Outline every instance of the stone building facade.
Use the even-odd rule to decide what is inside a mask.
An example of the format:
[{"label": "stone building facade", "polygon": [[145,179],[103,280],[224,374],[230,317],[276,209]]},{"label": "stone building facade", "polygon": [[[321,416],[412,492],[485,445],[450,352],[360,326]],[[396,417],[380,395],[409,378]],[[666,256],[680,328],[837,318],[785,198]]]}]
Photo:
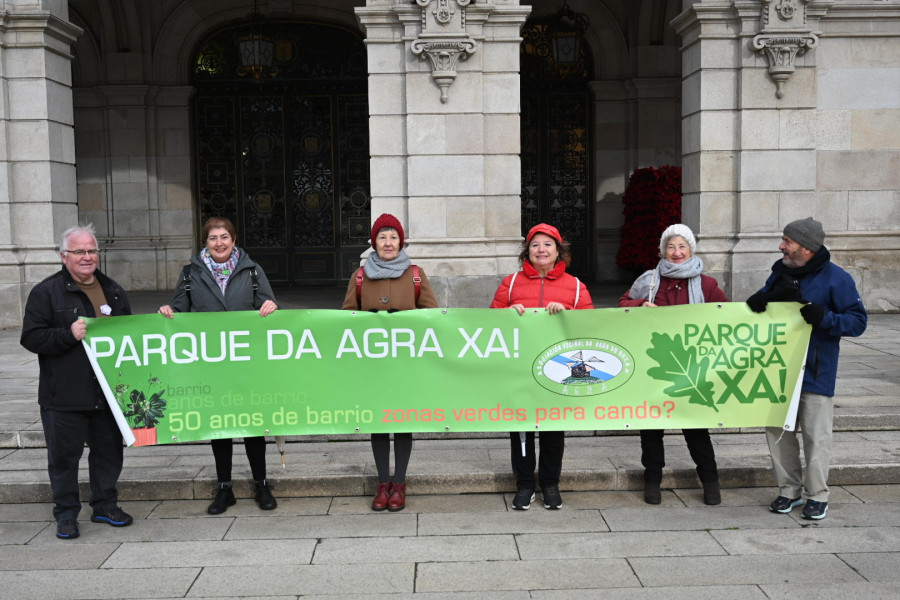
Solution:
[{"label": "stone building facade", "polygon": [[[170,289],[198,242],[199,224],[209,214],[229,214],[239,224],[239,240],[280,285],[342,285],[365,250],[369,223],[381,212],[395,213],[406,226],[411,257],[425,268],[446,306],[485,306],[501,276],[514,270],[523,228],[540,219],[559,223],[576,244],[579,276],[599,282],[624,282],[628,277],[614,265],[622,219],[621,195],[632,170],[675,163],[683,169],[683,220],[697,232],[707,268],[735,300],[745,298],[762,282],[776,254],[781,228],[795,218],[811,215],[824,222],[834,259],[854,275],[869,311],[894,311],[900,299],[900,0],[329,0],[258,0],[263,30],[275,43],[273,66],[256,83],[235,71],[253,0],[0,0],[0,83],[0,162],[0,326],[17,326],[30,288],[59,267],[59,234],[77,221],[95,223],[105,250],[101,267],[131,290]],[[580,40],[571,57],[552,53],[556,26]]]}]

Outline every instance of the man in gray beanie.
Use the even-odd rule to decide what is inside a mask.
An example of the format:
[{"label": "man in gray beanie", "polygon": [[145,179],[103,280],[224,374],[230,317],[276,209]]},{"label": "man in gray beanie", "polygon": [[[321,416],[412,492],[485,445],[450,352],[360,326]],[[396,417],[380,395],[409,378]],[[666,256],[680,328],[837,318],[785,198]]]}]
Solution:
[{"label": "man in gray beanie", "polygon": [[797,420],[802,436],[807,468],[805,481],[802,476],[799,445],[796,431],[786,431],[778,427],[767,428],[767,438],[779,495],[770,505],[770,511],[785,514],[806,501],[801,516],[805,519],[824,519],[827,513],[829,493],[827,482],[831,458],[833,419],[833,401],[841,336],[860,336],[867,326],[867,315],[852,277],[844,270],[831,262],[829,251],[824,244],[825,234],[820,222],[809,217],[793,221],[785,226],[779,249],[784,256],[772,266],[772,272],[762,289],[746,300],[753,312],[764,312],[769,301],[795,301],[803,305],[798,309],[805,321],[812,326],[801,390]]}]

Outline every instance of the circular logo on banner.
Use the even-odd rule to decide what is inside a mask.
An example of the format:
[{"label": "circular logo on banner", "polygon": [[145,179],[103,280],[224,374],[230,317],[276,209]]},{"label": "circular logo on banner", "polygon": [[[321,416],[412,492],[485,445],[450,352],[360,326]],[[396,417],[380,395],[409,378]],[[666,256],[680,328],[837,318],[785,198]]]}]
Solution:
[{"label": "circular logo on banner", "polygon": [[533,363],[533,374],[537,383],[549,391],[566,396],[594,396],[614,390],[628,381],[633,373],[634,362],[631,353],[614,342],[597,339],[577,339],[561,341],[542,351]]}]

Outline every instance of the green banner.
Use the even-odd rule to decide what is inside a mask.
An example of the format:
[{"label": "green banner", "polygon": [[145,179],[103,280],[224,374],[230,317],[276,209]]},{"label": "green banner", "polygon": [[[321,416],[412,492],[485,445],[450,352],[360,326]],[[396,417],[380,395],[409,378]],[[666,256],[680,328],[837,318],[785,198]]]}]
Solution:
[{"label": "green banner", "polygon": [[88,320],[88,337],[83,341],[129,446],[245,436],[391,432],[451,432],[689,428],[775,426],[793,429],[796,400],[811,328],[800,317],[797,303],[772,303],[764,314],[753,314],[743,302],[650,308],[580,310],[551,315],[542,309],[530,309],[521,317],[512,309],[436,309],[381,313],[322,310],[280,310],[265,318],[254,312],[181,313],[169,320],[158,314]]}]

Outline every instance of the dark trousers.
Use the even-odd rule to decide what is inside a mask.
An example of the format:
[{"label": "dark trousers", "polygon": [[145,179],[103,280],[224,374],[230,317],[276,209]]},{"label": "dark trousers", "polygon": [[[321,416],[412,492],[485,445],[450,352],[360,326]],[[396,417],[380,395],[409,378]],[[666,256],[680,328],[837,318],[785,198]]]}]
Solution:
[{"label": "dark trousers", "polygon": [[88,465],[91,494],[90,503],[95,512],[103,512],[116,506],[118,502],[117,483],[123,464],[123,439],[111,411],[107,409],[83,411],[60,411],[41,408],[40,412],[47,446],[48,470],[54,503],[53,514],[57,521],[76,520],[81,508],[78,475],[79,462],[83,454],[86,442],[89,448]]},{"label": "dark trousers", "polygon": [[[252,476],[255,481],[261,481],[266,479],[266,465],[265,461],[266,441],[262,435],[257,437],[247,437],[243,439],[245,450],[251,470]],[[232,478],[233,454],[233,439],[215,439],[211,441],[212,448],[215,460],[217,479],[220,483],[230,482]]]},{"label": "dark trousers", "polygon": [[[696,467],[697,473],[701,482],[706,483],[718,481],[718,475],[713,446],[707,429],[683,429],[682,433]],[[641,461],[645,469],[644,478],[645,482],[661,483],[662,479],[662,470],[665,465],[664,444],[663,440],[664,430],[658,429],[640,430],[642,454]]]},{"label": "dark trousers", "polygon": [[535,444],[535,432],[526,432],[525,449],[525,456],[522,455],[522,446],[519,432],[510,432],[511,460],[513,473],[516,479],[517,490],[522,489],[535,490],[535,469],[537,461],[538,471],[538,479],[543,490],[552,487],[558,487],[561,473],[565,442],[564,431],[544,431],[539,433],[539,442],[540,458],[536,461]]}]

